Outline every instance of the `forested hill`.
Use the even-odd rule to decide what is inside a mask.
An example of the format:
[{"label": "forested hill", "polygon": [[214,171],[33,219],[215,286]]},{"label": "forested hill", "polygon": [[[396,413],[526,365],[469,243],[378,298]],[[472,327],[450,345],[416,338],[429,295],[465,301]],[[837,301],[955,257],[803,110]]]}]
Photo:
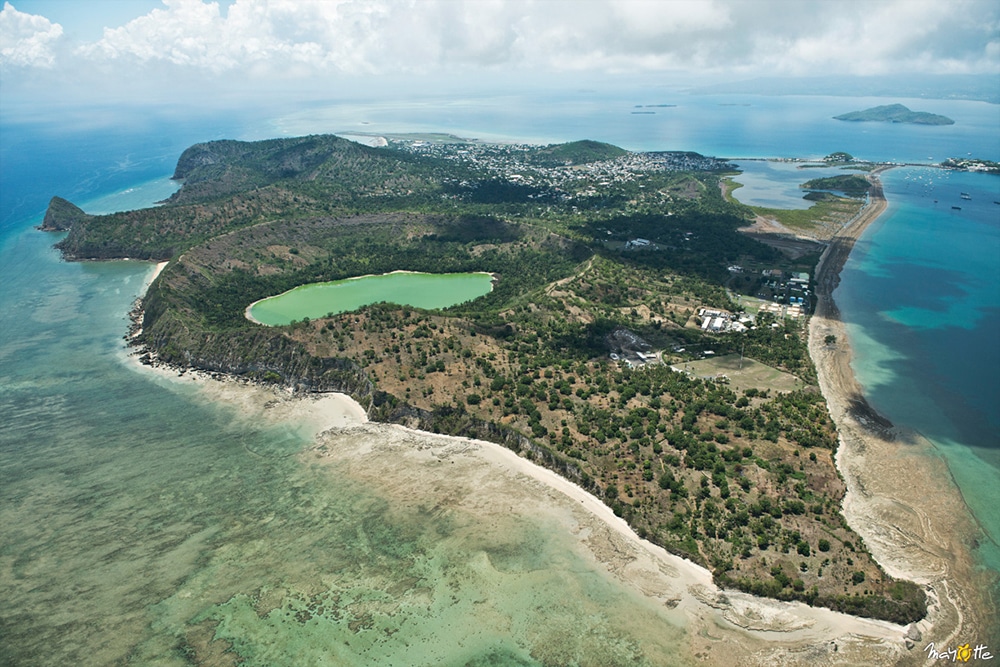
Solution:
[{"label": "forested hill", "polygon": [[400,151],[371,148],[332,135],[248,142],[224,140],[197,144],[185,150],[179,158],[173,177],[184,181],[181,187],[162,207],[97,216],[73,214],[74,205],[54,198],[45,219],[65,221],[61,228],[71,232],[58,246],[68,258],[111,258],[167,259],[220,234],[273,219],[313,215],[345,214],[359,211],[404,209],[423,206],[444,187],[445,174],[454,173],[453,179],[466,172],[435,159]]},{"label": "forested hill", "polygon": [[90,217],[81,209],[67,200],[56,196],[51,199],[42,223],[38,228],[45,231],[67,231],[77,224],[84,222]]},{"label": "forested hill", "polygon": [[178,161],[173,178],[184,180],[184,186],[172,199],[173,203],[186,203],[209,200],[222,196],[264,187],[284,181],[319,181],[332,190],[347,191],[357,194],[386,192],[401,188],[422,190],[432,187],[433,161],[418,158],[406,153],[368,147],[333,135],[316,135],[299,138],[266,140],[254,142],[223,140],[197,144],[184,151]]},{"label": "forested hill", "polygon": [[543,166],[554,166],[577,165],[585,164],[618,158],[626,154],[626,150],[610,144],[588,140],[573,142],[538,148],[530,153],[530,161],[535,164]]},{"label": "forested hill", "polygon": [[[146,294],[133,341],[147,362],[215,372],[303,391],[346,391],[364,405],[372,419],[496,441],[565,475],[599,496],[641,535],[712,569],[720,584],[905,623],[923,617],[926,602],[918,586],[893,580],[880,569],[839,512],[844,487],[831,458],[837,441],[805,344],[803,320],[776,315],[751,297],[778,289],[779,277],[812,270],[816,255],[793,260],[737,231],[753,213],[723,197],[719,179],[732,169],[726,162],[689,152],[633,153],[591,140],[553,146],[395,140],[386,148],[370,148],[329,135],[254,142],[218,141],[195,145],[181,155],[174,175],[184,181],[180,191],[161,207],[107,215],[88,215],[63,199],[52,200],[48,229],[71,229],[59,246],[67,258],[147,258],[172,260]],[[383,303],[275,327],[256,325],[244,315],[250,303],[304,284],[400,270],[448,273],[479,271],[494,275],[493,291],[472,301],[436,311]]]},{"label": "forested hill", "polygon": [[892,104],[873,107],[865,110],[851,112],[833,117],[838,120],[856,122],[879,122],[902,123],[924,125],[952,125],[956,121],[945,116],[928,112],[915,112],[901,104]]}]

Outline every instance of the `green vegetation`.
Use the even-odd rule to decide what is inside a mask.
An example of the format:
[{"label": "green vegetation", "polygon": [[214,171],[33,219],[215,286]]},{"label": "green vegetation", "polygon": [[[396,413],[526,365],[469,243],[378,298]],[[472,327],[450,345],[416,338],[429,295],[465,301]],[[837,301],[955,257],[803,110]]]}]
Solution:
[{"label": "green vegetation", "polygon": [[70,202],[60,197],[52,197],[40,229],[47,231],[66,231],[77,225],[83,225],[91,217],[81,209]]},{"label": "green vegetation", "polygon": [[857,122],[884,122],[929,125],[952,125],[955,121],[945,116],[926,112],[914,112],[902,104],[893,104],[873,107],[865,110],[852,112],[833,117],[838,120]]},{"label": "green vegetation", "polygon": [[589,140],[585,140],[562,144],[558,144],[536,149],[530,154],[529,161],[534,164],[544,166],[580,165],[617,158],[627,154],[625,150],[613,145]]},{"label": "green vegetation", "polygon": [[758,215],[776,220],[786,226],[801,230],[821,230],[825,228],[838,228],[852,218],[860,210],[862,203],[855,199],[839,197],[828,193],[821,193],[825,196],[816,198],[816,203],[808,209],[777,209],[762,207],[752,208]]},{"label": "green vegetation", "polygon": [[813,190],[830,190],[839,191],[850,197],[863,197],[868,191],[870,187],[870,183],[864,177],[855,175],[840,175],[831,177],[813,179],[803,183],[800,187],[804,189]]},{"label": "green vegetation", "polygon": [[[185,185],[169,203],[156,209],[80,219],[60,246],[68,257],[147,257],[172,260],[145,296],[138,344],[146,350],[146,361],[217,371],[307,391],[346,391],[368,408],[370,418],[496,441],[565,475],[602,498],[642,536],[711,568],[722,585],[897,620],[921,617],[922,592],[899,587],[877,566],[838,511],[844,488],[831,459],[837,440],[808,355],[802,323],[761,313],[753,329],[708,334],[699,328],[699,307],[737,314],[742,310],[725,287],[731,263],[790,271],[793,265],[779,252],[737,232],[749,209],[722,198],[719,162],[691,154],[634,155],[593,141],[548,148],[438,144],[371,149],[328,136],[252,143],[213,142],[185,150],[177,167]],[[270,328],[254,325],[243,316],[248,304],[299,285],[399,270],[447,273],[482,271],[497,275],[495,289],[481,298],[439,311],[381,304]],[[747,374],[721,382],[670,369],[705,363],[712,351],[716,370],[728,367],[743,355]],[[863,603],[842,596],[858,571],[864,575]]]}]

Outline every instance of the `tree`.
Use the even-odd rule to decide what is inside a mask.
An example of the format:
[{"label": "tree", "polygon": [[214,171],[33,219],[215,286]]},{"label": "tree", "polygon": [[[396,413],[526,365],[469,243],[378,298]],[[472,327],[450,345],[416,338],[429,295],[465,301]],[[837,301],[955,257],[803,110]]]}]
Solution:
[{"label": "tree", "polygon": [[836,342],[836,336],[832,334],[829,334],[825,336],[824,340],[825,344],[830,345],[834,345]]}]

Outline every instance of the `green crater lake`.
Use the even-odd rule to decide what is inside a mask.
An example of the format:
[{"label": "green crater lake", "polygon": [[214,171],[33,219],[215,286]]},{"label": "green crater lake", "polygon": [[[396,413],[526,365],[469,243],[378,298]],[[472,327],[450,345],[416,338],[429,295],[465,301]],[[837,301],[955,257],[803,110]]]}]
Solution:
[{"label": "green crater lake", "polygon": [[434,274],[399,271],[387,274],[363,276],[336,281],[303,285],[284,293],[255,302],[247,310],[247,316],[254,321],[270,326],[286,325],[295,320],[323,318],[329,314],[349,312],[374,303],[386,302],[426,309],[438,309],[469,301],[489,293],[492,288],[492,275],[483,272],[470,273]]}]

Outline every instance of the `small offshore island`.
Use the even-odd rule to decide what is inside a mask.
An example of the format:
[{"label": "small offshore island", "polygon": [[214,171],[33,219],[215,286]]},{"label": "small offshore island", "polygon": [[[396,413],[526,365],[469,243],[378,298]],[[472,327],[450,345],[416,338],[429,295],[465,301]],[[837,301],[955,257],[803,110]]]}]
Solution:
[{"label": "small offshore island", "polygon": [[945,116],[926,112],[915,112],[901,104],[892,104],[873,107],[862,111],[856,111],[835,116],[836,120],[856,122],[882,122],[927,125],[953,125],[956,121]]},{"label": "small offshore island", "polygon": [[[807,221],[798,213],[752,209],[728,197],[736,164],[685,152],[633,153],[591,140],[547,147],[393,139],[386,148],[370,148],[330,135],[257,142],[213,141],[184,150],[174,175],[184,186],[159,208],[91,216],[65,200],[54,197],[41,228],[70,231],[57,245],[67,260],[135,258],[169,262],[142,299],[131,338],[145,363],[224,374],[304,392],[345,392],[361,403],[372,420],[496,442],[563,475],[602,499],[642,537],[710,569],[721,586],[904,624],[923,619],[928,605],[923,588],[885,573],[841,513],[845,485],[834,464],[838,436],[810,358],[806,318],[833,287],[817,283],[816,264],[837,230],[862,217],[866,198],[882,200],[877,182],[858,176],[806,183],[806,189],[821,191]],[[246,318],[249,305],[303,285],[398,271],[492,274],[493,290],[478,299],[434,311],[383,302],[271,328]],[[871,429],[891,428],[869,410]],[[842,341],[831,334],[822,344],[834,350]]]}]

